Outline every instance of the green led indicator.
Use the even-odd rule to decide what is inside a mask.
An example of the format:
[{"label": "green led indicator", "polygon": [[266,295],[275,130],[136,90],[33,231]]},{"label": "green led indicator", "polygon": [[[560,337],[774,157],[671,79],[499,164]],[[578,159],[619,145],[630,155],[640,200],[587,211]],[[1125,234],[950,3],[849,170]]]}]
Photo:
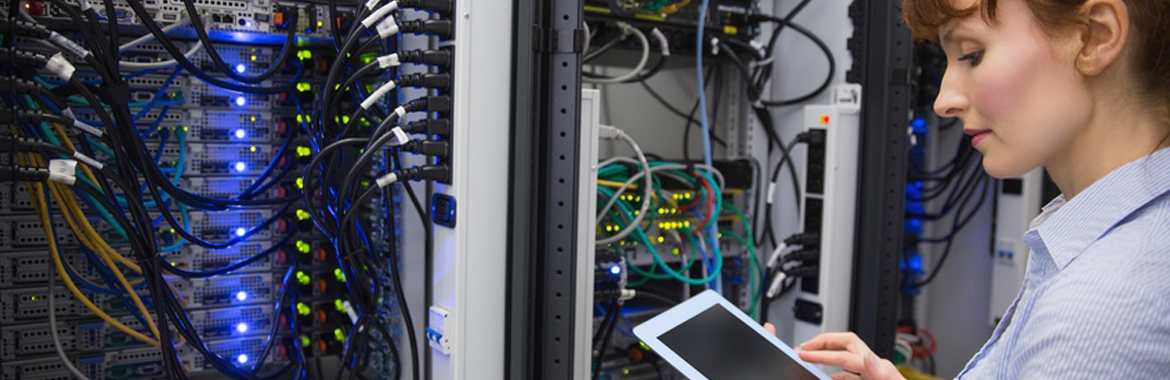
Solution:
[{"label": "green led indicator", "polygon": [[311,308],[303,303],[298,303],[296,306],[297,311],[298,315],[304,316],[308,316],[311,312]]},{"label": "green led indicator", "polygon": [[295,242],[297,250],[301,253],[306,254],[310,252],[311,250],[311,245],[306,242],[302,240],[299,240]]},{"label": "green led indicator", "polygon": [[310,276],[306,274],[302,271],[299,271],[296,273],[296,277],[298,281],[301,285],[309,285],[310,281],[311,281]]},{"label": "green led indicator", "polygon": [[343,282],[343,284],[346,280],[345,276],[343,272],[340,268],[335,268],[334,271],[335,278],[336,278],[338,282]]}]

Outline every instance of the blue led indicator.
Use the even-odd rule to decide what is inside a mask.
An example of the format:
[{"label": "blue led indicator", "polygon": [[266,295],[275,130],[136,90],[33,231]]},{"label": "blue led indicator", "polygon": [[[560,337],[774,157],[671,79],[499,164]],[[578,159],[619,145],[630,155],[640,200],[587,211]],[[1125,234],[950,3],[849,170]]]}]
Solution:
[{"label": "blue led indicator", "polygon": [[236,67],[236,71],[239,73],[244,73],[246,70],[246,66],[243,64],[238,64]]},{"label": "blue led indicator", "polygon": [[247,293],[243,291],[239,291],[241,292],[237,292],[235,298],[239,301],[245,301],[248,297]]},{"label": "blue led indicator", "polygon": [[237,106],[244,106],[246,103],[246,99],[242,96],[235,98],[235,104],[236,102]]},{"label": "blue led indicator", "polygon": [[243,138],[246,136],[246,132],[242,129],[237,129],[234,133],[235,137],[238,138],[242,139]]}]

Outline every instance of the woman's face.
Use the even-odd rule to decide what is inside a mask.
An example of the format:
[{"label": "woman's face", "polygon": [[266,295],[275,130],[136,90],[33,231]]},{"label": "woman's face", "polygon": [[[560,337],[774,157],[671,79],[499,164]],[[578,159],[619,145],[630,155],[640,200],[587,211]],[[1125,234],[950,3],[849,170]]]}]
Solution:
[{"label": "woman's face", "polygon": [[[948,59],[948,65],[935,106],[935,112],[944,117],[960,117],[965,124],[964,132],[973,137],[973,146],[984,154],[983,166],[989,174],[998,178],[1016,177],[1048,162],[1064,152],[1080,131],[1086,128],[1092,113],[1091,98],[1074,65],[1078,47],[1074,38],[1051,37],[1044,32],[1023,0],[1000,0],[995,24],[988,24],[979,14],[952,21],[940,28],[940,41]],[[961,8],[973,5],[976,0],[953,0]]]}]

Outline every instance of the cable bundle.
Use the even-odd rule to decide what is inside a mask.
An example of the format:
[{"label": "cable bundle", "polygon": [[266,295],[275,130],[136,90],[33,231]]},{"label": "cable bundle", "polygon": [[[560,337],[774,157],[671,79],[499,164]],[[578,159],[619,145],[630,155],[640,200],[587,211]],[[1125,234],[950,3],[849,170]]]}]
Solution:
[{"label": "cable bundle", "polygon": [[[408,112],[449,113],[452,101],[445,95],[423,97],[386,110],[395,86],[451,87],[449,74],[437,73],[395,77],[370,94],[365,87],[402,63],[420,63],[446,69],[453,63],[449,51],[415,50],[398,52],[395,33],[429,33],[449,38],[454,28],[447,20],[396,21],[399,3],[374,0],[358,6],[353,26],[338,17],[337,2],[330,2],[329,12],[337,53],[320,96],[302,113],[299,84],[306,72],[294,54],[300,11],[288,12],[284,43],[270,66],[255,75],[227,64],[214,45],[200,10],[192,0],[182,2],[187,17],[165,27],[148,17],[139,18],[150,34],[125,37],[115,17],[105,18],[85,0],[77,7],[58,0],[49,3],[72,21],[82,39],[80,44],[40,24],[17,3],[0,13],[0,85],[0,127],[0,155],[8,160],[0,172],[0,180],[25,182],[46,237],[53,268],[73,297],[94,315],[134,339],[161,350],[163,377],[185,379],[190,364],[180,361],[180,350],[196,353],[215,370],[232,379],[304,378],[306,372],[305,343],[296,316],[302,312],[295,284],[303,274],[296,259],[281,276],[274,313],[259,356],[224,356],[214,351],[192,321],[178,283],[189,279],[218,278],[262,261],[281,258],[298,231],[289,221],[300,206],[337,249],[338,278],[348,288],[349,298],[338,307],[350,316],[344,335],[343,366],[350,378],[363,378],[373,351],[389,351],[396,362],[400,360],[386,319],[390,303],[398,306],[406,319],[414,377],[419,377],[417,344],[398,273],[393,207],[386,189],[399,180],[450,180],[450,170],[444,164],[402,169],[398,151],[420,152],[441,159],[450,154],[446,141],[427,139],[410,140],[410,132],[440,137],[452,133],[449,121],[444,117],[398,126]],[[250,96],[275,95],[292,99],[300,115],[300,131],[288,130],[262,171],[239,193],[209,197],[181,187],[188,160],[187,129],[161,126],[172,106],[185,104],[167,91],[183,71],[211,85]],[[233,249],[271,231],[282,233],[266,249],[213,268],[191,269],[167,259],[191,247],[209,250]],[[208,240],[193,227],[190,211],[239,213],[259,209],[272,211],[268,217],[227,232],[224,240]],[[62,217],[81,245],[80,254],[98,277],[79,272],[63,252],[54,220]],[[132,102],[129,80],[143,75],[168,73],[168,77],[148,102]],[[153,62],[126,61],[123,53],[153,39],[170,57]],[[300,177],[304,191],[282,187],[296,169],[294,151],[313,160]],[[111,297],[142,325],[134,329],[112,315],[98,298]],[[166,33],[190,25],[199,40],[184,50]],[[371,243],[375,218],[389,222],[390,244]],[[453,1],[403,1],[404,6],[450,11]],[[57,355],[77,378],[88,377],[71,363],[55,333]],[[358,55],[379,50],[385,55],[355,70]],[[366,208],[374,197],[381,197],[388,218]],[[168,144],[179,147],[175,163],[162,162]],[[135,14],[150,14],[140,0],[126,0]],[[308,155],[293,147],[296,136],[308,138]],[[104,1],[102,14],[116,14],[113,2]],[[417,212],[424,213],[413,191],[406,186]],[[382,300],[385,288],[394,290],[393,303]],[[156,118],[144,130],[139,123],[154,113]],[[203,66],[191,61],[197,53],[207,56]],[[357,125],[364,120],[378,123],[374,130]],[[278,352],[286,364],[268,365]],[[233,296],[243,303],[250,295],[242,291]],[[377,169],[387,171],[376,179],[369,176]],[[56,324],[55,308],[49,307],[51,323]],[[18,46],[16,36],[33,42]],[[270,86],[279,75],[289,79]]]}]

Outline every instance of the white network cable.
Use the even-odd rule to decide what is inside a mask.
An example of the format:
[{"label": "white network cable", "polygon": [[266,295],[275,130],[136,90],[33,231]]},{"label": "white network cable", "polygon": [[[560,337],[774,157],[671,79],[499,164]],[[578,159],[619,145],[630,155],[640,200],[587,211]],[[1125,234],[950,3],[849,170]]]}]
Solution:
[{"label": "white network cable", "polygon": [[640,42],[642,49],[642,55],[638,64],[630,71],[620,76],[611,78],[595,78],[583,77],[582,79],[587,82],[605,84],[612,84],[621,83],[636,78],[641,75],[648,62],[650,54],[650,44],[645,34],[637,28],[625,23],[617,23],[625,35],[633,34]]},{"label": "white network cable", "polygon": [[[165,61],[153,62],[121,62],[120,66],[126,68],[140,70],[145,69],[164,68],[179,64],[175,59],[170,59]],[[154,40],[155,36],[152,34],[147,34],[120,46],[119,51],[127,50],[144,43]],[[163,33],[167,33],[189,23],[190,19],[183,19],[162,29]],[[183,53],[185,57],[189,58],[202,49],[203,45],[201,40],[195,43],[189,50]]]},{"label": "white network cable", "polygon": [[[651,202],[652,188],[652,176],[646,174],[643,192],[643,201],[639,212],[633,221],[622,230],[618,234],[598,240],[597,244],[606,244],[618,241],[624,238],[634,231],[644,218],[648,211]],[[651,173],[651,168],[646,157],[637,142],[620,129],[612,126],[601,126],[599,132],[600,138],[607,139],[619,138],[627,142],[634,151],[640,162],[643,168],[643,173]],[[607,206],[607,208],[599,215],[597,221],[601,219],[611,206]],[[616,194],[611,200],[611,205],[617,198]],[[627,185],[622,187],[628,187],[628,182]]]},{"label": "white network cable", "polygon": [[47,283],[48,289],[49,328],[54,347],[60,360],[65,367],[76,379],[83,380],[90,380],[86,375],[76,368],[64,352],[57,329],[55,307],[55,278],[57,274],[54,272],[49,274]]}]

